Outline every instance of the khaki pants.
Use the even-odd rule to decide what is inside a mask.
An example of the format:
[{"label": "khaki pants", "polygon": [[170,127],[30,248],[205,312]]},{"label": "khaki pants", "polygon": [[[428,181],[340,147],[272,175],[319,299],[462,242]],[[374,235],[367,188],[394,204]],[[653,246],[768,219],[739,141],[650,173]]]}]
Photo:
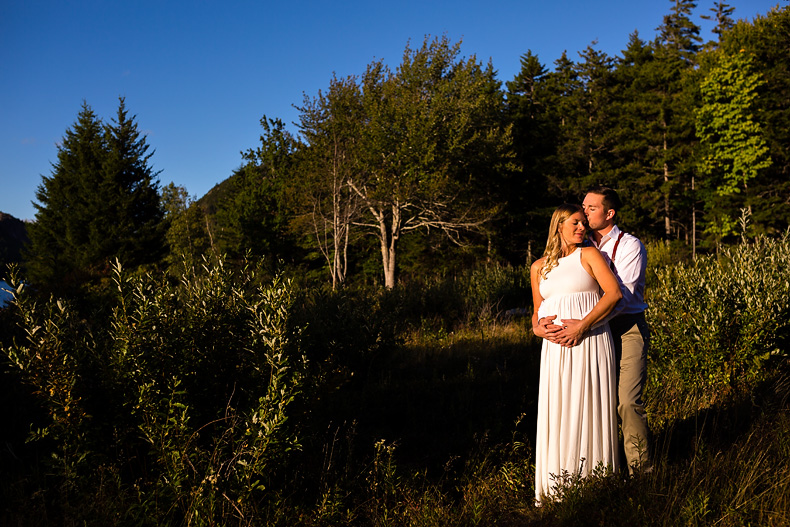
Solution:
[{"label": "khaki pants", "polygon": [[642,396],[646,377],[647,351],[649,346],[649,331],[643,313],[636,315],[622,315],[610,320],[610,326],[615,346],[616,359],[618,366],[618,412],[621,422],[624,441],[624,450],[629,472],[633,474],[635,469],[645,470],[650,468],[650,455],[649,432]]}]

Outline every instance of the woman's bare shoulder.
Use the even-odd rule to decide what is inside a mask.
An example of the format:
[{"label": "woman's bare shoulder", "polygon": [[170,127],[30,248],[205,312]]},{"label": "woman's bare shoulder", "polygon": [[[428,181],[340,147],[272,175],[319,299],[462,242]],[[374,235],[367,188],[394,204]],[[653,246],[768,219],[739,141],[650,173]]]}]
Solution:
[{"label": "woman's bare shoulder", "polygon": [[582,246],[581,248],[582,254],[581,252],[582,257],[593,258],[602,258],[602,254],[596,247],[590,246]]}]

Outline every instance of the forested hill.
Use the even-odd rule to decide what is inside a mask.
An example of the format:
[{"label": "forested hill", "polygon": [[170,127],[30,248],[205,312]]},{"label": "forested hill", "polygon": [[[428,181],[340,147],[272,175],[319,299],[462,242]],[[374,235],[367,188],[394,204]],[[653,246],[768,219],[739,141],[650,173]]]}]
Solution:
[{"label": "forested hill", "polygon": [[25,223],[12,215],[0,212],[0,265],[8,263],[15,263],[21,261],[21,249],[29,240]]}]

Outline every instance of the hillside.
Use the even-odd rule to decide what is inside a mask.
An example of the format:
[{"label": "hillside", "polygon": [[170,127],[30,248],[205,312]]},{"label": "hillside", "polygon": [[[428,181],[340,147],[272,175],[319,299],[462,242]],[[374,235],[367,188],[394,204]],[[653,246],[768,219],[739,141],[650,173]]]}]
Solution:
[{"label": "hillside", "polygon": [[12,215],[0,212],[0,264],[21,262],[21,249],[29,240],[25,223]]}]

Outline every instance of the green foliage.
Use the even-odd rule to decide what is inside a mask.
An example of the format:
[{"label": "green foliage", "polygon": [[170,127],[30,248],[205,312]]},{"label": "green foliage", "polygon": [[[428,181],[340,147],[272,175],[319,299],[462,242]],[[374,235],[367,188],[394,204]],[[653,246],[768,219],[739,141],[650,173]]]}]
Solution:
[{"label": "green foliage", "polygon": [[[705,231],[719,238],[733,234],[737,224],[730,210],[722,210],[721,201],[714,198],[745,192],[751,181],[772,164],[761,126],[754,116],[757,91],[764,82],[754,68],[753,58],[743,50],[734,55],[718,53],[716,63],[701,83],[702,104],[697,113],[697,133],[702,151],[699,167],[703,188],[707,188],[710,198],[705,204],[709,217]],[[752,205],[748,202],[741,202],[740,207]]]},{"label": "green foliage", "polygon": [[244,154],[245,163],[233,173],[229,187],[221,196],[216,214],[218,245],[223,254],[229,254],[233,259],[241,258],[248,253],[256,257],[265,257],[273,262],[293,259],[298,253],[290,235],[288,226],[291,213],[289,199],[294,172],[293,154],[297,145],[296,140],[285,129],[284,123],[278,119],[268,119],[265,115],[260,121],[264,131],[261,137],[261,146]]},{"label": "green foliage", "polygon": [[395,287],[399,242],[401,237],[416,229],[437,229],[459,243],[461,234],[478,229],[491,215],[493,204],[487,201],[486,175],[506,167],[510,159],[510,129],[502,123],[503,100],[491,65],[484,67],[474,58],[459,58],[460,44],[451,44],[447,38],[426,39],[419,49],[406,48],[401,63],[393,74],[381,61],[370,64],[360,82],[364,119],[357,154],[359,170],[347,183],[360,200],[366,215],[359,224],[379,241],[385,287]]},{"label": "green foliage", "polygon": [[[790,239],[786,236],[778,240],[762,237],[720,250],[720,254],[701,257],[691,264],[679,264],[656,270],[657,284],[649,293],[649,320],[652,335],[649,372],[650,412],[660,424],[670,415],[683,417],[718,401],[734,390],[753,385],[761,376],[770,358],[786,351],[790,312],[790,282],[787,278],[787,270],[790,266]],[[655,389],[664,392],[661,398],[653,396]]]},{"label": "green foliage", "polygon": [[330,273],[333,289],[343,285],[349,271],[349,252],[355,252],[359,249],[353,245],[352,225],[360,220],[361,214],[358,195],[352,190],[350,182],[357,180],[362,168],[359,162],[359,136],[364,126],[365,118],[363,112],[360,88],[354,77],[343,79],[333,78],[326,93],[321,92],[314,98],[305,97],[304,105],[300,109],[300,129],[306,143],[299,156],[300,175],[299,188],[290,193],[296,213],[293,227],[307,239],[309,244],[320,252]]},{"label": "green foliage", "polygon": [[[114,265],[115,305],[110,319],[80,320],[63,300],[37,301],[19,287],[14,305],[26,336],[3,350],[47,410],[47,422],[34,435],[34,439],[46,439],[54,446],[51,483],[68,491],[79,485],[86,493],[101,470],[109,470],[120,481],[115,499],[125,501],[131,516],[144,523],[169,524],[216,524],[219,518],[236,517],[240,523],[267,508],[268,493],[290,453],[301,446],[297,430],[288,423],[288,412],[301,390],[304,360],[293,343],[298,332],[288,324],[294,292],[289,282],[278,277],[270,282],[260,281],[260,270],[249,266],[234,274],[221,262],[204,265],[201,275],[185,275],[181,284],[173,284],[148,272],[131,276]],[[65,522],[80,519],[79,511],[63,511]],[[75,491],[62,496],[64,505],[80,497]]]},{"label": "green foliage", "polygon": [[715,16],[706,15],[702,15],[701,18],[707,20],[715,21],[716,24],[712,31],[720,39],[725,32],[729,30],[734,26],[734,22],[731,16],[735,10],[735,8],[725,2],[714,1],[714,7],[709,9]]},{"label": "green foliage", "polygon": [[31,242],[26,260],[29,276],[38,286],[63,291],[73,291],[92,278],[106,277],[111,258],[121,257],[131,266],[156,263],[164,256],[164,231],[156,177],[149,165],[150,156],[145,136],[141,136],[133,117],[129,118],[122,98],[113,124],[104,125],[85,102],[75,124],[68,130],[58,150],[58,161],[53,164],[52,176],[44,176],[36,194],[36,221],[29,226]]},{"label": "green foliage", "polygon": [[769,149],[771,166],[762,170],[750,184],[747,197],[752,199],[753,227],[757,232],[767,232],[775,235],[784,231],[790,221],[790,209],[785,205],[786,199],[779,196],[786,196],[790,185],[787,175],[790,167],[790,151],[787,147],[790,142],[790,78],[787,74],[788,68],[788,55],[785,51],[790,43],[790,8],[777,6],[764,16],[759,16],[752,22],[740,21],[722,35],[720,46],[723,53],[729,56],[740,55],[742,50],[754,59],[754,68],[764,83],[758,89],[752,110],[754,119],[760,123],[762,136]]},{"label": "green foliage", "polygon": [[[328,91],[304,102],[304,143],[287,134],[281,122],[264,118],[261,148],[246,153],[244,166],[197,205],[172,184],[161,192],[170,247],[169,276],[104,264],[110,251],[134,259],[140,245],[114,246],[120,231],[101,241],[102,221],[130,227],[94,202],[93,197],[123,212],[128,202],[112,193],[138,174],[154,188],[147,147],[121,105],[114,127],[105,127],[86,105],[64,139],[52,176],[43,178],[31,271],[35,276],[81,281],[101,274],[88,287],[100,303],[42,297],[11,279],[18,299],[0,314],[4,375],[25,398],[20,415],[31,422],[30,444],[20,445],[21,429],[4,436],[1,523],[124,525],[489,525],[787,524],[790,447],[787,366],[789,240],[755,235],[785,231],[788,221],[788,8],[730,27],[727,4],[717,5],[721,42],[700,56],[688,1],[675,1],[653,43],[633,35],[621,58],[610,58],[588,47],[577,64],[564,55],[550,73],[529,53],[504,100],[492,66],[459,56],[460,47],[440,38],[407,50],[396,72],[375,61],[361,78],[334,79]],[[621,223],[646,239],[649,252],[648,298],[652,340],[646,399],[657,448],[655,471],[625,480],[602,472],[582,480],[568,474],[559,500],[534,508],[531,450],[537,382],[538,343],[523,320],[530,297],[527,268],[487,263],[502,255],[521,264],[545,236],[545,210],[553,200],[573,200],[592,181],[615,185],[628,204]],[[742,243],[691,261],[692,214],[701,199],[731,211],[751,202],[754,223]],[[758,115],[768,152],[728,180],[723,167],[746,152],[704,159],[739,120],[710,112],[702,147],[695,144],[693,118],[726,106]],[[287,258],[290,274],[307,284],[322,251],[341,288],[297,288],[271,265],[250,265],[244,253]],[[381,290],[370,252],[391,255],[389,290]],[[493,214],[499,204],[504,215],[464,241],[456,234]],[[366,216],[348,215],[336,199],[365,201]],[[451,254],[435,233],[472,244]],[[361,223],[376,230],[377,239],[347,235]],[[696,185],[691,177],[699,163],[714,170]],[[746,48],[761,83],[738,61]],[[744,80],[745,89],[719,101],[730,85]],[[129,144],[133,156],[106,155]],[[217,247],[231,252],[231,260],[215,260]],[[311,209],[326,223],[305,221]],[[737,147],[756,139],[751,128]],[[421,227],[419,236],[400,237]]]},{"label": "green foliage", "polygon": [[52,452],[50,461],[57,472],[63,476],[63,483],[68,488],[74,485],[79,478],[85,476],[85,466],[91,452],[86,436],[90,418],[85,403],[85,395],[79,382],[84,375],[86,363],[91,359],[90,350],[95,341],[90,329],[73,311],[65,301],[53,300],[37,304],[27,293],[24,285],[15,273],[10,277],[10,285],[14,289],[19,323],[25,334],[21,343],[6,343],[4,350],[9,362],[18,370],[40,399],[47,419],[44,425],[31,430],[30,440],[48,439],[57,445]]},{"label": "green foliage", "polygon": [[208,219],[203,206],[190,197],[184,187],[177,186],[172,182],[162,188],[162,201],[167,227],[166,239],[168,246],[166,261],[171,274],[178,275],[182,269],[187,268],[189,273],[194,273],[201,263],[201,255],[209,254],[212,247]]},{"label": "green foliage", "polygon": [[[581,480],[568,473],[559,499],[535,508],[531,442],[534,432],[538,345],[523,322],[492,315],[527,295],[524,270],[488,267],[433,283],[405,283],[392,290],[295,291],[283,279],[265,280],[255,265],[233,271],[220,261],[174,283],[160,276],[114,270],[115,308],[108,317],[77,317],[68,303],[42,302],[22,289],[12,310],[23,330],[4,350],[19,377],[28,381],[45,411],[34,443],[49,460],[47,476],[8,478],[2,485],[9,518],[31,525],[46,513],[51,523],[185,525],[388,525],[661,524],[784,524],[787,520],[790,441],[787,402],[790,392],[786,364],[788,239],[759,238],[690,264],[674,264],[677,249],[656,244],[650,314],[653,335],[647,399],[656,445],[655,471],[627,479],[602,472]],[[767,361],[759,350],[782,349]]]}]

